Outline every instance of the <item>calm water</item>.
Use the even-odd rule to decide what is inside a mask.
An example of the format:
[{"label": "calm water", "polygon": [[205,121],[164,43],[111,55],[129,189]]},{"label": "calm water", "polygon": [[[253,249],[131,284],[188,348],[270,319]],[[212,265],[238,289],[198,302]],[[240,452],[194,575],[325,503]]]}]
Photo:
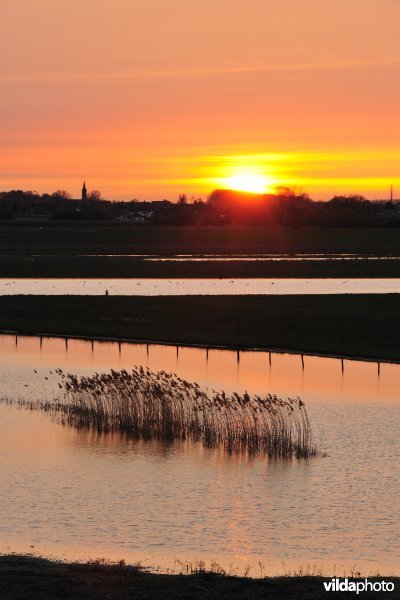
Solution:
[{"label": "calm water", "polygon": [[298,394],[305,400],[315,429],[323,432],[323,445],[330,455],[326,458],[285,463],[225,454],[196,445],[131,442],[119,436],[103,436],[62,427],[46,415],[0,406],[0,505],[1,551],[25,550],[70,557],[105,556],[171,566],[175,559],[218,559],[226,565],[256,565],[261,559],[269,572],[281,572],[296,565],[317,564],[333,571],[333,565],[358,566],[367,571],[398,572],[400,553],[399,510],[400,483],[398,474],[400,414],[399,389],[400,365],[382,364],[260,352],[240,352],[135,344],[124,344],[1,335],[0,340],[0,386],[2,396],[38,398],[51,397],[57,387],[49,372],[58,366],[80,374],[139,365],[168,370],[212,388],[260,393],[274,392],[283,396]]},{"label": "calm water", "polygon": [[363,294],[400,293],[400,279],[308,279],[164,279],[132,279],[0,279],[0,295],[30,294],[35,295],[103,295],[107,292],[111,295],[121,295],[128,296],[137,295],[154,296],[165,295],[169,296],[180,295],[258,295],[349,294]]},{"label": "calm water", "polygon": [[[229,253],[229,255],[223,254],[179,254],[164,256],[154,254],[74,254],[73,257],[87,257],[130,258],[134,261],[139,260],[160,262],[169,261],[177,262],[175,261],[191,262],[204,261],[208,262],[219,261],[225,262],[238,261],[243,262],[266,261],[339,261],[343,260],[350,261],[356,260],[365,261],[400,260],[400,256],[392,255],[384,255],[362,254],[338,253],[333,254],[325,253],[277,254],[268,254],[264,253],[258,254],[235,254]],[[58,258],[60,255],[29,254],[24,256],[24,260],[29,261],[46,256],[48,258]],[[21,254],[11,256],[16,256],[21,257]]]}]

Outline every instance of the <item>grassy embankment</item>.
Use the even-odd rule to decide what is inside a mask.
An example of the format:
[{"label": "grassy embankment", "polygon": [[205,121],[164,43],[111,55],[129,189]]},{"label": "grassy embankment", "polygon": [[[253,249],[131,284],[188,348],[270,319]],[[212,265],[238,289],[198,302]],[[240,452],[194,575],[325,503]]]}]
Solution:
[{"label": "grassy embankment", "polygon": [[165,255],[169,254],[192,253],[248,254],[255,253],[358,253],[386,255],[391,254],[400,255],[400,229],[301,229],[297,230],[235,227],[213,228],[169,227],[151,228],[137,227],[111,223],[54,223],[49,222],[35,223],[8,223],[0,225],[0,255],[17,254],[21,255],[34,254],[136,254],[145,253]]},{"label": "grassy embankment", "polygon": [[[130,599],[147,600],[184,600],[220,600],[224,598],[235,600],[254,600],[267,598],[271,600],[299,600],[325,598],[326,594],[323,584],[324,579],[317,576],[301,576],[252,579],[245,577],[199,571],[189,575],[173,574],[155,574],[147,572],[136,566],[127,566],[123,564],[107,565],[100,561],[84,564],[71,564],[24,556],[0,556],[0,597],[4,600],[126,600]],[[394,582],[395,592],[386,595],[393,598],[397,597],[400,582],[398,578],[389,577],[384,580]],[[361,596],[367,600],[386,597],[384,593],[365,592]],[[348,598],[356,595],[348,592],[329,593],[331,598]],[[381,581],[385,578],[375,578],[370,581]]]},{"label": "grassy embankment", "polygon": [[400,361],[400,297],[396,295],[340,295],[336,296],[218,296],[139,297],[95,296],[46,297],[42,296],[0,296],[0,329],[16,331],[20,333],[99,337],[213,346],[228,346],[238,348],[252,347],[367,358],[379,360]]}]

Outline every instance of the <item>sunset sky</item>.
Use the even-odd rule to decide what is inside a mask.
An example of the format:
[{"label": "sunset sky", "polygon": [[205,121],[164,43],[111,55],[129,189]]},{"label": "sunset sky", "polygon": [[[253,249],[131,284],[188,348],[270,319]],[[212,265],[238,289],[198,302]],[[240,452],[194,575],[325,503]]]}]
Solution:
[{"label": "sunset sky", "polygon": [[108,199],[177,199],[179,193],[205,198],[213,188],[229,186],[235,178],[256,176],[263,179],[270,190],[275,185],[301,186],[315,199],[357,192],[372,198],[388,197],[391,183],[400,198],[400,0],[134,0],[0,0],[1,93],[0,98],[0,190],[21,189],[43,192],[66,188],[77,198],[84,178],[89,189],[98,189]]}]

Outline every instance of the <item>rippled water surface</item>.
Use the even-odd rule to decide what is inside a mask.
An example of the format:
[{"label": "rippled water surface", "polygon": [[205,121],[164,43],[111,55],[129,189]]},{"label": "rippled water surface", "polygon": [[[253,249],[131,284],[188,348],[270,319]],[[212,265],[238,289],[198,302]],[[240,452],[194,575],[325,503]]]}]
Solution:
[{"label": "rippled water surface", "polygon": [[171,565],[174,559],[217,558],[226,564],[257,565],[260,559],[271,572],[304,564],[359,566],[369,572],[379,569],[388,572],[397,572],[400,558],[399,511],[400,485],[398,471],[400,416],[399,388],[400,366],[264,352],[240,352],[135,344],[124,344],[1,335],[0,340],[0,383],[2,396],[35,398],[52,397],[58,388],[50,372],[59,367],[79,374],[143,364],[155,370],[166,369],[210,388],[264,393],[271,392],[284,396],[301,395],[307,406],[314,428],[322,434],[322,444],[329,454],[327,458],[288,462],[236,456],[186,443],[168,445],[158,442],[132,442],[122,437],[75,431],[52,421],[48,415],[0,405],[1,550],[35,550],[70,556],[106,556]]},{"label": "rippled water surface", "polygon": [[124,279],[0,279],[0,295],[30,294],[35,295],[104,295],[104,294],[129,296],[142,295],[148,296],[201,295],[297,295],[311,294],[328,295],[341,294],[363,294],[400,293],[400,279],[341,279],[337,278],[325,279],[156,279],[147,278],[140,279]]}]

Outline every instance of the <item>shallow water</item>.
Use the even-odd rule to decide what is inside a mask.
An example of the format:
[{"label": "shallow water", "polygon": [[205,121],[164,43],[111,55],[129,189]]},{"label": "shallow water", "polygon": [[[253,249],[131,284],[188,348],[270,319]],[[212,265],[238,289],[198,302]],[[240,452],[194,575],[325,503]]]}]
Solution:
[{"label": "shallow water", "polygon": [[313,279],[153,279],[149,278],[113,279],[6,279],[2,278],[0,282],[0,295],[103,295],[107,293],[111,295],[136,296],[217,295],[300,295],[370,294],[400,293],[400,279],[341,279],[337,278]]},{"label": "shallow water", "polygon": [[230,455],[196,445],[131,442],[120,436],[103,436],[62,427],[46,415],[0,405],[0,467],[2,474],[0,490],[0,527],[2,542],[0,549],[41,551],[67,557],[106,556],[171,565],[176,557],[191,560],[205,558],[242,566],[253,564],[256,573],[259,559],[272,572],[310,563],[338,569],[356,565],[368,572],[379,570],[395,572],[400,560],[399,505],[400,484],[398,475],[400,410],[399,395],[400,365],[382,364],[263,352],[241,352],[136,344],[124,344],[1,335],[0,340],[0,394],[16,397],[51,397],[58,387],[48,372],[58,367],[81,374],[140,365],[174,372],[211,388],[262,393],[272,392],[283,396],[299,394],[305,400],[314,428],[323,432],[323,446],[328,452],[328,458],[286,462]]},{"label": "shallow water", "polygon": [[289,255],[285,254],[281,255],[273,254],[259,254],[254,256],[240,255],[232,255],[228,256],[220,255],[204,255],[200,256],[188,255],[179,255],[164,257],[143,255],[141,258],[146,261],[157,262],[251,262],[278,262],[287,261],[291,262],[314,261],[369,261],[396,260],[400,260],[399,256],[384,256],[370,255],[348,254],[303,254]]}]

